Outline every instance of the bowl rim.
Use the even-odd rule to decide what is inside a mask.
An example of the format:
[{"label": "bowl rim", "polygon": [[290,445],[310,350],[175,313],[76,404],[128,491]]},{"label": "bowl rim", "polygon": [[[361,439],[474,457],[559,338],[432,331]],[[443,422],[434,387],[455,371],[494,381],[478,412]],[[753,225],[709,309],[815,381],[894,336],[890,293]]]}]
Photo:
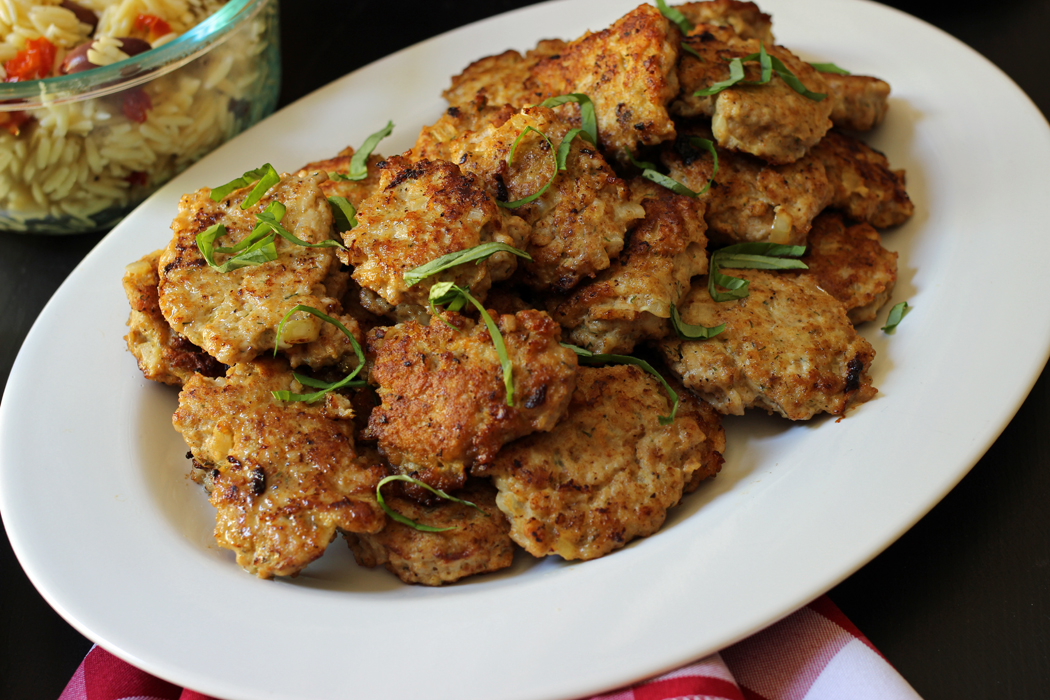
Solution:
[{"label": "bowl rim", "polygon": [[113,64],[77,73],[34,80],[0,84],[0,112],[25,110],[90,99],[122,91],[143,84],[177,69],[210,51],[229,37],[231,33],[260,12],[264,5],[278,0],[231,0],[208,18],[173,40],[161,46]]}]

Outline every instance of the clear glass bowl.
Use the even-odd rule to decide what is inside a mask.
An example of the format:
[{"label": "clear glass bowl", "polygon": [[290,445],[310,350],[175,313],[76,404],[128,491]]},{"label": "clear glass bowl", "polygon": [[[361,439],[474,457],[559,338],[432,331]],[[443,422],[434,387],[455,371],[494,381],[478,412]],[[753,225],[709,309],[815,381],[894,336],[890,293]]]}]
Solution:
[{"label": "clear glass bowl", "polygon": [[0,123],[0,230],[56,234],[80,233],[110,227],[156,189],[196,160],[274,111],[280,85],[280,56],[278,26],[278,0],[231,0],[215,14],[167,44],[113,64],[73,74],[26,82],[0,83],[0,117],[11,129]]}]

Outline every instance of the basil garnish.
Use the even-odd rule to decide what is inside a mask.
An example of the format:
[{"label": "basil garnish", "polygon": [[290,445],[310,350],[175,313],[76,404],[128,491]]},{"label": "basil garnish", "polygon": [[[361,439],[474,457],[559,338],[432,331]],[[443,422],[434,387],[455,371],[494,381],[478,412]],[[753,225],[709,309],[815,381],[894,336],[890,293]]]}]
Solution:
[{"label": "basil garnish", "polygon": [[[710,257],[708,287],[710,296],[716,303],[743,298],[748,295],[749,281],[720,273],[722,266],[737,269],[808,269],[807,265],[799,260],[786,258],[797,258],[805,253],[805,246],[785,245],[765,242],[735,244],[715,251]],[[728,291],[718,291],[717,287],[722,287]]]},{"label": "basil garnish", "polygon": [[657,0],[657,6],[662,15],[678,26],[682,33],[687,34],[694,29],[694,25],[676,8],[669,7],[664,0]]},{"label": "basil garnish", "polygon": [[668,425],[674,421],[679,404],[679,398],[677,394],[660,374],[645,360],[635,357],[626,355],[594,353],[581,347],[561,342],[562,346],[572,350],[577,355],[578,361],[582,364],[594,365],[611,363],[635,365],[657,378],[672,400],[672,409],[669,416],[658,416],[660,425]]},{"label": "basil garnish", "polygon": [[892,333],[896,328],[903,318],[909,311],[909,305],[907,301],[903,301],[893,306],[888,316],[886,325],[880,329],[887,333]]},{"label": "basil garnish", "polygon": [[[277,254],[275,244],[275,238],[272,234],[268,235],[258,233],[258,227],[235,247],[231,248],[214,247],[214,241],[227,233],[224,225],[217,224],[210,227],[196,236],[196,243],[198,248],[208,265],[221,274],[243,267],[257,265],[277,259]],[[238,253],[234,256],[221,265],[217,264],[214,259],[214,253],[228,253],[232,251]]]},{"label": "basil garnish", "polygon": [[673,303],[671,306],[671,317],[672,326],[677,336],[683,340],[687,340],[710,339],[722,333],[726,328],[724,323],[714,327],[707,327],[700,325],[687,324],[682,320],[679,312]]},{"label": "basil garnish", "polygon": [[279,324],[275,340],[274,355],[276,356],[282,331],[286,323],[292,314],[300,311],[308,313],[328,323],[335,325],[350,341],[358,360],[358,365],[347,377],[337,382],[329,383],[303,376],[293,372],[294,378],[303,385],[322,389],[317,392],[309,394],[295,394],[286,390],[271,392],[275,399],[283,401],[300,401],[311,403],[318,400],[330,391],[352,385],[352,381],[365,365],[365,357],[361,346],[351,333],[340,321],[327,315],[312,307],[300,304],[294,307],[286,313]]},{"label": "basil garnish", "polygon": [[460,287],[451,282],[440,282],[432,286],[429,295],[429,300],[432,310],[435,305],[447,306],[450,311],[459,311],[468,301],[475,306],[487,328],[496,350],[501,365],[506,394],[506,404],[514,407],[513,394],[513,380],[512,371],[513,367],[503,338],[495,322],[482,305],[467,290]]},{"label": "basil garnish", "polygon": [[530,261],[533,260],[529,254],[507,244],[496,242],[488,242],[470,248],[446,254],[404,273],[403,279],[407,287],[411,287],[426,278],[455,266],[476,260],[478,264],[498,251],[506,251]]},{"label": "basil garnish", "polygon": [[243,176],[212,190],[210,197],[216,203],[235,190],[248,186],[257,181],[259,182],[240,205],[241,209],[245,209],[259,201],[268,189],[280,181],[280,176],[268,162],[259,168],[246,172]]},{"label": "basil garnish", "polygon": [[328,196],[328,200],[330,204],[337,232],[341,233],[349,230],[357,226],[356,211],[354,207],[346,198],[339,196]]},{"label": "basil garnish", "polygon": [[567,103],[574,102],[580,106],[581,126],[583,130],[584,138],[594,145],[598,145],[597,125],[594,104],[586,94],[580,93],[571,93],[550,98],[541,103],[541,107],[553,108]]},{"label": "basil garnish", "polygon": [[367,161],[378,144],[382,140],[392,133],[394,126],[393,121],[388,121],[387,125],[382,129],[370,135],[351,158],[347,174],[335,173],[330,173],[329,177],[336,181],[359,181],[367,178]]},{"label": "basil garnish", "polygon": [[517,146],[526,133],[530,131],[537,133],[546,141],[550,151],[555,158],[555,165],[554,172],[545,184],[536,192],[520,199],[509,202],[502,202],[497,200],[497,204],[502,207],[513,209],[521,206],[535,200],[544,194],[551,185],[559,172],[557,156],[554,151],[554,148],[549,139],[543,132],[529,125],[524,128],[514,141],[506,160],[508,166],[512,159]]},{"label": "basil garnish", "polygon": [[483,509],[471,502],[453,497],[441,490],[436,489],[417,479],[403,475],[392,475],[384,478],[379,482],[376,488],[377,501],[383,511],[395,521],[424,532],[440,532],[457,529],[456,527],[437,528],[415,522],[408,518],[397,513],[387,505],[381,493],[382,486],[393,481],[401,481],[411,483],[421,487],[442,498],[450,501],[467,505],[476,509],[487,517],[490,517]]},{"label": "basil garnish", "polygon": [[850,71],[844,69],[837,66],[836,64],[828,62],[829,63],[809,63],[813,68],[821,72],[838,74],[843,75],[851,75]]},{"label": "basil garnish", "polygon": [[[768,83],[774,72],[795,91],[804,97],[816,101],[820,101],[826,98],[826,94],[813,92],[807,89],[793,73],[779,58],[769,55],[764,48],[764,44],[760,44],[760,51],[746,56],[730,59],[730,78],[716,83],[707,88],[695,91],[693,95],[698,97],[714,95],[721,91],[737,84],[746,85],[762,85]],[[756,81],[743,81],[744,75],[743,62],[759,60],[761,71],[760,79]]]}]

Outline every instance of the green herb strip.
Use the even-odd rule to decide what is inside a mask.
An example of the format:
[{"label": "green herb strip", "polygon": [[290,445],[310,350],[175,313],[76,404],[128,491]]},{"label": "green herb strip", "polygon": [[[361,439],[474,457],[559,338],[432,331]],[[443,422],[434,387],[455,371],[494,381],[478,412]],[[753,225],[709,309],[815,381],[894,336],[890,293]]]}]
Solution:
[{"label": "green herb strip", "polygon": [[[769,55],[764,48],[764,44],[760,44],[760,51],[743,57],[730,59],[730,78],[714,84],[707,88],[698,90],[693,93],[697,97],[714,95],[723,90],[738,84],[745,85],[762,85],[769,82],[774,72],[790,87],[799,94],[814,101],[820,101],[826,98],[826,94],[810,91],[779,58]],[[756,81],[743,81],[744,75],[743,62],[755,61],[759,62],[761,70],[760,80]]]},{"label": "green herb strip", "polygon": [[335,325],[349,340],[358,360],[358,366],[344,379],[331,384],[292,373],[301,384],[322,390],[311,394],[295,394],[286,390],[271,392],[275,399],[282,401],[303,401],[309,403],[317,401],[330,391],[349,386],[354,378],[362,369],[365,365],[365,357],[362,348],[351,332],[339,321],[307,305],[297,305],[286,313],[279,324],[276,335],[274,353],[276,355],[283,329],[290,317],[297,312],[306,312],[328,323]]},{"label": "green herb strip", "polygon": [[488,242],[466,249],[446,254],[406,272],[403,277],[406,286],[410,287],[431,276],[458,265],[473,261],[479,264],[495,253],[501,251],[509,252],[519,257],[532,261],[531,256],[526,252],[503,243],[495,242]]},{"label": "green herb strip", "polygon": [[227,233],[225,227],[221,224],[217,224],[196,235],[196,243],[198,248],[208,265],[221,274],[243,267],[257,265],[277,259],[277,254],[273,235],[266,235],[255,230],[235,247],[238,254],[221,265],[215,263],[214,256],[215,252],[226,253],[234,248],[214,247],[214,241]]},{"label": "green herb strip", "polygon": [[393,122],[389,120],[387,125],[382,129],[370,135],[351,158],[347,174],[333,179],[349,181],[359,181],[367,178],[367,161],[375,149],[379,142],[391,134],[394,128]]},{"label": "green herb strip", "polygon": [[286,212],[286,208],[281,202],[272,201],[263,212],[256,215],[260,223],[258,227],[267,227],[274,233],[295,244],[304,247],[316,248],[321,247],[333,247],[344,248],[342,243],[333,239],[326,239],[317,243],[310,243],[297,237],[282,226],[280,222]]},{"label": "green herb strip", "polygon": [[[708,286],[710,297],[717,302],[721,302],[744,298],[748,295],[749,281],[720,273],[721,266],[737,269],[808,269],[807,265],[796,258],[805,253],[805,246],[794,246],[763,242],[761,243],[742,243],[726,247],[714,252],[710,258]],[[719,286],[728,291],[718,291]]]},{"label": "green herb strip", "polygon": [[340,196],[330,196],[327,198],[331,208],[337,232],[341,233],[349,230],[357,226],[356,211],[355,207],[345,198]]},{"label": "green herb strip", "polygon": [[910,309],[908,302],[904,301],[893,306],[888,316],[886,325],[880,329],[889,334],[893,332]]},{"label": "green herb strip", "polygon": [[635,365],[657,378],[672,400],[672,409],[669,416],[658,416],[660,425],[668,425],[674,421],[679,404],[679,397],[659,372],[654,369],[649,363],[642,359],[632,356],[612,354],[597,354],[580,347],[565,343],[561,343],[562,346],[572,350],[577,355],[579,363],[591,365],[613,363]]},{"label": "green herb strip", "polygon": [[440,282],[432,286],[429,295],[429,300],[432,310],[435,305],[446,305],[450,311],[457,311],[463,308],[465,302],[469,302],[475,306],[487,328],[496,350],[501,365],[508,406],[514,406],[513,393],[513,367],[503,338],[495,322],[482,305],[467,290],[457,286],[451,282]]},{"label": "green herb strip", "polygon": [[571,149],[572,142],[577,136],[584,137],[584,131],[580,128],[572,128],[565,136],[559,145],[556,155],[556,163],[559,171],[565,171],[567,168],[567,162]]},{"label": "green herb strip", "polygon": [[[670,190],[677,194],[696,198],[701,192],[695,192],[684,185],[666,175],[660,173],[655,169],[656,165],[650,162],[636,160],[628,151],[627,156],[634,166],[642,170],[642,177],[649,180]],[[710,185],[709,182],[702,192],[705,192]]]},{"label": "green herb strip", "polygon": [[541,103],[541,107],[553,108],[567,103],[574,102],[580,106],[581,125],[583,132],[583,137],[593,145],[597,146],[598,142],[597,124],[594,104],[586,94],[580,93],[571,93],[550,98]]},{"label": "green herb strip", "polygon": [[851,75],[850,71],[844,69],[833,63],[809,63],[813,68],[820,72],[844,75]]},{"label": "green herb strip", "polygon": [[704,149],[713,157],[713,167],[711,176],[702,189],[697,192],[697,196],[705,194],[715,182],[715,176],[718,172],[719,168],[719,162],[717,150],[714,143],[706,138],[691,135],[688,139],[691,145]]},{"label": "green herb strip", "polygon": [[686,324],[681,318],[680,314],[675,305],[671,304],[671,317],[672,326],[677,336],[683,340],[704,340],[712,338],[722,333],[725,329],[724,323],[714,327],[707,327],[699,325]]},{"label": "green herb strip", "polygon": [[509,166],[511,162],[517,146],[524,136],[530,131],[537,133],[545,140],[555,161],[554,171],[551,176],[540,190],[523,198],[509,202],[503,202],[497,201],[497,204],[502,207],[512,209],[517,208],[537,199],[545,193],[559,173],[557,158],[553,145],[548,137],[543,132],[536,129],[530,125],[525,127],[515,140],[512,145],[506,161]]},{"label": "green herb strip", "polygon": [[745,72],[740,58],[734,58],[729,62],[730,76],[727,80],[717,82],[706,88],[694,91],[693,95],[697,97],[702,97],[714,95],[726,89],[735,85],[743,80],[745,76]]},{"label": "green herb strip", "polygon": [[[233,180],[217,188],[212,189],[210,197],[213,201],[219,201],[235,190],[248,186],[257,181],[262,182],[268,182],[257,198],[251,203],[255,203],[271,186],[280,180],[279,176],[271,165],[267,163],[259,168],[244,173],[242,177]],[[242,204],[241,208],[245,209],[252,204]],[[249,196],[254,195],[254,190]]]},{"label": "green herb strip", "polygon": [[423,532],[441,532],[458,529],[455,527],[437,528],[415,522],[391,509],[386,503],[381,492],[382,486],[394,481],[401,481],[411,483],[421,487],[444,499],[469,506],[476,509],[489,518],[489,514],[472,502],[456,498],[417,479],[403,475],[392,475],[384,478],[377,484],[376,491],[377,501],[384,512],[395,521]]},{"label": "green herb strip", "polygon": [[677,25],[684,34],[688,34],[694,27],[693,23],[689,20],[676,8],[669,7],[664,0],[657,0],[657,6],[662,15],[672,22]]},{"label": "green herb strip", "polygon": [[773,70],[794,90],[802,96],[814,101],[821,101],[828,96],[823,93],[818,93],[808,90],[798,78],[785,66],[781,60],[775,57],[771,57]]},{"label": "green herb strip", "polygon": [[705,62],[704,58],[698,52],[685,42],[680,42],[681,49],[701,62]]}]

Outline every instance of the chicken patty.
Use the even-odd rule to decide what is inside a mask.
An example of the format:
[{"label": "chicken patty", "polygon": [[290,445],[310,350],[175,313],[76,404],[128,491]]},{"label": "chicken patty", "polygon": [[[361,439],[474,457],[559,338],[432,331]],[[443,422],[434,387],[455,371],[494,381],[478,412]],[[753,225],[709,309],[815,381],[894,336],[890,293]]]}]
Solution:
[{"label": "chicken patty", "polygon": [[890,85],[884,81],[874,77],[858,75],[845,75],[821,72],[821,76],[829,86],[832,103],[832,110],[830,118],[835,127],[857,131],[868,131],[882,122],[889,108],[888,97],[890,93]]},{"label": "chicken patty", "polygon": [[707,273],[707,264],[704,205],[693,198],[676,194],[641,177],[630,181],[631,195],[641,201],[646,215],[629,234],[628,244],[618,260],[594,280],[578,288],[556,307],[553,316],[566,330],[566,334],[572,343],[597,353],[628,354],[641,340],[662,338],[668,332],[671,309],[689,289],[692,277]]},{"label": "chicken patty", "polygon": [[482,58],[467,66],[460,74],[453,76],[450,87],[443,92],[443,96],[453,107],[471,103],[481,92],[491,105],[505,104],[522,107],[540,102],[543,96],[532,86],[527,85],[533,67],[542,59],[560,54],[568,46],[566,42],[556,39],[542,40],[523,56],[518,51],[509,50],[501,54]]},{"label": "chicken patty", "polygon": [[737,0],[709,0],[700,2],[690,2],[672,6],[678,10],[694,25],[707,24],[730,28],[742,39],[756,39],[770,46],[774,44],[771,17],[760,10],[756,3]]},{"label": "chicken patty", "polygon": [[705,439],[695,398],[685,393],[674,422],[661,426],[659,417],[670,413],[671,403],[662,386],[650,375],[632,364],[603,367],[581,367],[566,417],[549,433],[537,433],[504,447],[486,473],[491,475],[499,493],[495,502],[511,521],[511,538],[532,555],[539,557],[556,554],[567,560],[596,558],[622,547],[635,538],[650,535],[663,524],[668,509],[680,501],[684,489],[698,471],[713,476],[710,466],[702,462],[701,452]]},{"label": "chicken patty", "polygon": [[458,166],[448,162],[423,160],[413,162],[395,155],[382,163],[379,192],[362,202],[357,214],[358,225],[342,234],[347,248],[344,262],[354,266],[353,279],[392,305],[404,303],[426,305],[430,288],[437,281],[451,281],[483,299],[492,282],[507,279],[516,269],[517,259],[513,254],[501,251],[478,263],[469,262],[438,273],[412,286],[405,282],[405,273],[446,254],[464,250],[492,240],[521,249],[529,227],[517,216],[505,214],[473,174],[461,172]]},{"label": "chicken patty", "polygon": [[456,492],[455,497],[472,503],[482,510],[460,503],[443,501],[431,506],[421,505],[412,499],[389,494],[395,490],[393,484],[384,487],[384,500],[395,512],[416,522],[435,528],[453,528],[442,532],[421,531],[390,518],[382,531],[374,534],[345,534],[346,539],[358,564],[372,568],[381,565],[406,583],[437,586],[453,582],[468,576],[495,571],[509,567],[513,563],[514,549],[508,520],[496,506],[496,489],[484,479],[469,480],[465,488]]},{"label": "chicken patty", "polygon": [[890,299],[897,276],[897,254],[882,247],[878,233],[869,223],[849,224],[839,213],[827,212],[818,216],[809,235],[808,248],[802,260],[809,268],[799,274],[811,276],[818,286],[843,304],[850,320],[854,324],[874,320],[879,309]]},{"label": "chicken patty", "polygon": [[374,330],[368,337],[369,352],[375,357],[370,376],[382,404],[373,410],[369,422],[369,436],[378,440],[379,447],[397,471],[414,476],[436,488],[448,490],[462,487],[469,467],[490,462],[505,443],[535,431],[549,431],[563,414],[573,391],[577,361],[574,352],[560,345],[560,328],[543,312],[530,310],[495,318],[512,364],[514,402],[508,406],[502,368],[496,350],[485,324],[451,311],[432,318],[428,327],[412,322]]},{"label": "chicken patty", "polygon": [[[159,260],[159,307],[172,329],[226,365],[245,362],[275,347],[277,327],[284,316],[299,303],[318,309],[327,293],[325,282],[331,272],[339,266],[331,247],[305,247],[278,236],[275,242],[277,259],[223,273],[208,265],[195,237],[217,223],[225,226],[226,234],[215,241],[216,246],[231,246],[248,236],[259,222],[257,216],[273,202],[280,202],[288,209],[279,223],[299,239],[315,244],[330,239],[333,230],[331,208],[319,186],[328,177],[322,173],[302,177],[285,174],[257,203],[243,210],[240,206],[251,190],[251,186],[233,191],[219,201],[213,201],[208,187],[182,197],[172,227],[174,236]],[[317,339],[324,322],[311,316],[301,320],[281,336],[284,344],[306,343]],[[222,264],[225,256],[216,254],[216,262]]]},{"label": "chicken patty", "polygon": [[657,347],[672,371],[689,387],[723,414],[741,415],[747,407],[759,407],[793,420],[806,420],[821,412],[842,415],[848,407],[870,400],[877,393],[867,372],[876,353],[867,341],[856,334],[841,303],[819,288],[811,278],[757,270],[722,270],[727,274],[749,281],[749,295],[736,301],[715,302],[708,293],[706,278],[699,278],[679,308],[683,322],[711,327],[725,324],[725,331],[708,340],[683,340],[671,337],[659,342]]},{"label": "chicken patty", "polygon": [[321,403],[282,402],[270,392],[289,389],[301,391],[283,359],[262,359],[232,366],[224,378],[212,379],[197,375],[183,386],[172,422],[188,444],[194,463],[193,478],[206,487],[217,510],[215,534],[217,544],[234,552],[240,567],[262,578],[294,575],[322,554],[339,530],[349,532],[378,532],[386,519],[375,498],[375,489],[384,472],[369,465],[361,465],[354,450],[352,412],[348,399],[332,392]]},{"label": "chicken patty", "polygon": [[125,292],[131,307],[131,312],[128,320],[129,332],[124,338],[130,351],[136,359],[145,378],[171,385],[180,387],[197,373],[210,377],[223,376],[226,367],[183,337],[172,331],[160,310],[158,289],[159,279],[157,267],[162,251],[158,250],[127,266],[122,281]]}]

